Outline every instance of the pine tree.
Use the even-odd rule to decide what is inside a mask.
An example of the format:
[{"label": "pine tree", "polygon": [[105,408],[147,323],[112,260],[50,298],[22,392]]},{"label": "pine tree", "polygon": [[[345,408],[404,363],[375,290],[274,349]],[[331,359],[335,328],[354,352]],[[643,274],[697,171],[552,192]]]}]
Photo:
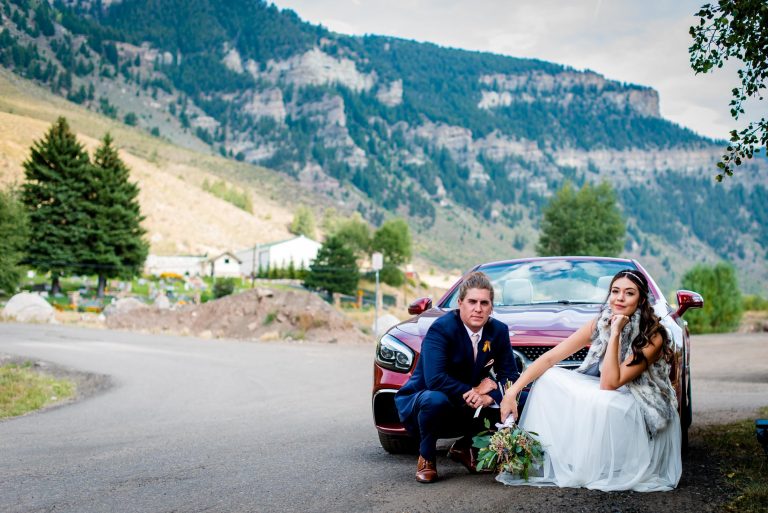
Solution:
[{"label": "pine tree", "polygon": [[9,294],[14,292],[21,278],[22,270],[19,265],[24,256],[24,251],[28,242],[28,225],[26,213],[24,207],[18,200],[16,191],[10,188],[9,190],[0,191],[0,289]]},{"label": "pine tree", "polygon": [[315,259],[311,265],[304,282],[306,288],[325,290],[329,297],[335,292],[347,294],[354,294],[359,280],[359,272],[353,251],[347,247],[337,237],[329,237],[319,250]]},{"label": "pine tree", "polygon": [[98,274],[98,296],[103,297],[106,279],[119,277],[128,279],[140,273],[148,252],[148,245],[144,238],[146,231],[140,224],[145,219],[141,214],[138,198],[139,192],[138,186],[130,181],[130,171],[120,158],[111,136],[107,132],[94,155],[94,179],[91,183],[93,188],[89,207],[92,213],[87,252],[82,258],[82,263],[94,274]]},{"label": "pine tree", "polygon": [[22,200],[29,212],[30,234],[27,257],[30,266],[43,273],[51,272],[52,281],[51,293],[55,295],[60,291],[59,277],[78,270],[78,252],[85,246],[87,238],[88,215],[84,208],[84,195],[88,189],[87,182],[91,167],[88,154],[70,129],[65,118],[60,117],[42,139],[32,145],[30,157],[23,164],[26,180],[22,187]]}]

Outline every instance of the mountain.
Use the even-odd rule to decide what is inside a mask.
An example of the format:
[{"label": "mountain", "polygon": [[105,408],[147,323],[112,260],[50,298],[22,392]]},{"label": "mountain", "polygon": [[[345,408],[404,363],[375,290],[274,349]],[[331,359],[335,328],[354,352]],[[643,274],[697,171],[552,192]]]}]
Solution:
[{"label": "mountain", "polygon": [[2,0],[1,64],[69,99],[187,147],[217,152],[224,156],[278,170],[307,188],[330,196],[344,209],[356,209],[376,225],[392,213],[407,217],[416,234],[419,253],[439,265],[464,268],[478,261],[532,253],[542,206],[562,183],[608,180],[616,187],[630,229],[625,254],[638,257],[670,288],[692,262],[727,259],[738,265],[745,290],[766,292],[768,233],[768,161],[762,156],[744,165],[736,178],[721,186],[712,181],[722,143],[706,139],[659,116],[659,95],[651,88],[611,81],[593,72],[581,72],[553,63],[452,49],[383,36],[349,37],[303,22],[296,14],[256,0],[152,0],[40,2]]},{"label": "mountain", "polygon": [[[79,139],[92,154],[108,130],[121,145],[121,157],[131,169],[131,180],[138,183],[141,191],[139,199],[153,254],[206,254],[214,256],[226,250],[238,250],[259,242],[271,242],[291,237],[286,229],[293,216],[281,191],[293,188],[290,180],[263,169],[176,146],[59,98],[0,68],[0,187],[21,183],[24,175],[22,164],[29,156],[32,142],[41,139],[58,116],[65,116]],[[207,180],[213,182],[224,180],[232,187],[247,190],[252,194],[253,212],[249,213],[205,191],[202,184]],[[314,202],[314,198],[293,194],[295,201]],[[252,182],[241,180],[237,176],[249,176]],[[247,167],[247,173],[238,172],[243,167]],[[257,180],[258,188],[251,186]]]}]

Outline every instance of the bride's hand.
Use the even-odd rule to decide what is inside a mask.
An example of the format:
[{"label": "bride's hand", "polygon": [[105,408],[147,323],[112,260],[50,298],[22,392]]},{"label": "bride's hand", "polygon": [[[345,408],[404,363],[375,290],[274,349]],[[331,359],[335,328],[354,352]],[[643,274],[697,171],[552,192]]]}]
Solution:
[{"label": "bride's hand", "polygon": [[611,318],[610,322],[611,330],[611,335],[619,335],[623,329],[629,321],[629,317],[624,315],[614,314]]},{"label": "bride's hand", "polygon": [[517,421],[518,417],[518,406],[516,398],[513,394],[508,393],[503,398],[500,406],[501,422],[505,422],[506,418],[510,415]]}]

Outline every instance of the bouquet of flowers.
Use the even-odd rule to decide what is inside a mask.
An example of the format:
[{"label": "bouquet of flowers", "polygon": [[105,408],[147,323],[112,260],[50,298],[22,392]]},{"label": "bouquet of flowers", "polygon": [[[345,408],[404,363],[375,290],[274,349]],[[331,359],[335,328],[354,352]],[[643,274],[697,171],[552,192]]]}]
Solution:
[{"label": "bouquet of flowers", "polygon": [[480,433],[473,438],[473,446],[479,449],[477,465],[477,470],[492,469],[498,472],[507,472],[521,477],[528,481],[530,468],[540,468],[544,452],[541,444],[533,435],[539,436],[534,432],[529,432],[517,426],[510,415],[504,424],[497,424],[498,431],[490,432],[490,422],[486,419],[485,426],[488,430]]}]

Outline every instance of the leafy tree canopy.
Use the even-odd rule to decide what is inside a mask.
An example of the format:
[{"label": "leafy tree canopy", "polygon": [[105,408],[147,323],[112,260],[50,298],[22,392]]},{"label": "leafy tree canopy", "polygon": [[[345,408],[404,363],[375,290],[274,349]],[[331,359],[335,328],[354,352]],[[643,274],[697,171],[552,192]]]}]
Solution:
[{"label": "leafy tree canopy", "polygon": [[290,232],[296,235],[302,235],[314,239],[316,235],[316,225],[314,215],[311,209],[301,204],[296,211],[289,229]]},{"label": "leafy tree canopy", "polygon": [[610,184],[604,182],[597,186],[593,186],[587,183],[578,191],[567,181],[564,186],[555,194],[544,209],[537,251],[541,256],[575,255],[618,256],[623,248],[626,229],[625,222],[617,206],[616,196]]},{"label": "leafy tree canopy", "polygon": [[[706,73],[723,66],[726,61],[733,58],[741,64],[738,73],[741,85],[733,89],[730,113],[734,120],[745,114],[744,103],[748,98],[758,98],[762,101],[768,73],[768,3],[764,0],[721,0],[716,4],[706,3],[696,15],[699,19],[699,24],[689,28],[694,41],[689,50],[692,67],[696,73]],[[768,120],[761,118],[741,130],[731,130],[729,144],[718,166],[722,172],[716,176],[718,181],[722,181],[723,175],[732,176],[734,169],[746,159],[752,158],[757,146],[761,145],[764,150],[768,144]]]},{"label": "leafy tree canopy", "polygon": [[386,221],[382,225],[374,234],[371,246],[373,251],[379,251],[383,254],[385,263],[390,263],[396,265],[401,265],[410,261],[412,254],[412,244],[410,230],[408,225],[405,220],[399,218]]},{"label": "leafy tree canopy", "polygon": [[363,257],[368,255],[371,245],[371,231],[369,225],[357,211],[350,218],[338,221],[333,228],[332,235],[342,241],[342,243],[354,251],[357,257]]},{"label": "leafy tree canopy", "polygon": [[682,288],[696,291],[704,297],[704,308],[688,311],[686,315],[692,333],[702,333],[725,332],[733,331],[738,327],[743,311],[742,299],[734,268],[730,264],[720,263],[714,266],[699,264],[690,269],[682,278]]}]

